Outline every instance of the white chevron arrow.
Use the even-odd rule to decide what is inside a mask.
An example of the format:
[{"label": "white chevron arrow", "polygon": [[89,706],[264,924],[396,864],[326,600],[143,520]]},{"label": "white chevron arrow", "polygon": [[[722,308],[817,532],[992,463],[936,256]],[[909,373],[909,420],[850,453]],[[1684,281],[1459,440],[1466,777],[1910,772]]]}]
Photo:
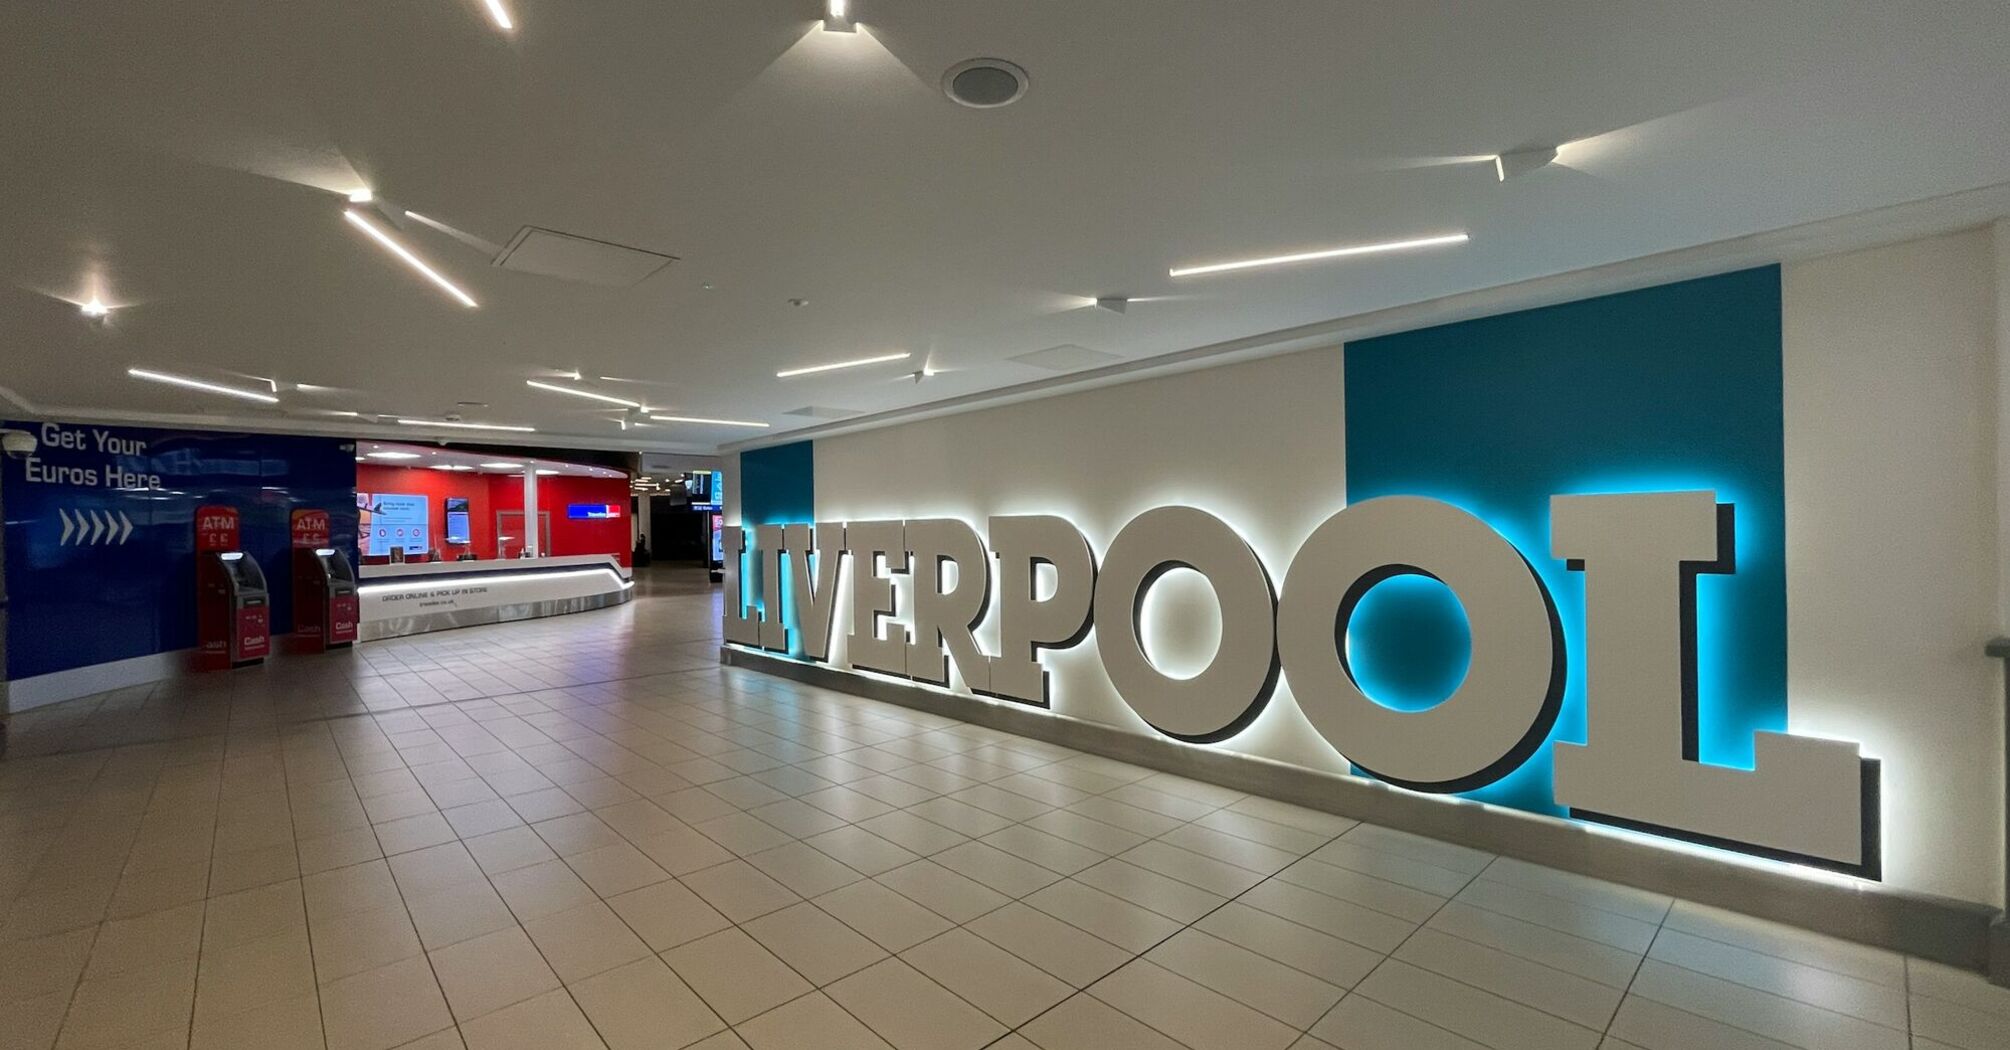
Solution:
[{"label": "white chevron arrow", "polygon": [[133,523],[124,511],[119,511],[118,515],[122,523],[122,528],[117,542],[122,545],[128,540],[134,527]]},{"label": "white chevron arrow", "polygon": [[59,508],[59,515],[62,521],[63,529],[59,542],[59,546],[68,544],[72,535],[75,530],[75,526],[66,510]]},{"label": "white chevron arrow", "polygon": [[105,524],[101,512],[94,510],[89,512],[92,520],[92,530],[89,542],[93,545],[97,544],[102,537],[105,530]]}]

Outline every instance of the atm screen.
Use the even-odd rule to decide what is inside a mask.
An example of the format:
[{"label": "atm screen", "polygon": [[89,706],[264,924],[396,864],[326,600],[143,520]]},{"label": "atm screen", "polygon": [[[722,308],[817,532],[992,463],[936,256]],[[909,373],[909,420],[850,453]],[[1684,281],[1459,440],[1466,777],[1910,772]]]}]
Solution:
[{"label": "atm screen", "polygon": [[449,544],[464,545],[471,543],[470,528],[469,499],[462,497],[446,497],[445,502],[445,542]]},{"label": "atm screen", "polygon": [[247,557],[242,551],[223,552],[217,555],[231,577],[239,593],[261,592],[265,591],[265,579],[256,561]]}]

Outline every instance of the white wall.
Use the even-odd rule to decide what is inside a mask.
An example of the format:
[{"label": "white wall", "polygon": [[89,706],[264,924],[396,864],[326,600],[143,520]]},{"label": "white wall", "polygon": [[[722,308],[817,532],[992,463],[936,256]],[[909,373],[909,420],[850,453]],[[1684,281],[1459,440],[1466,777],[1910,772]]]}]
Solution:
[{"label": "white wall", "polygon": [[2003,842],[2003,669],[1980,651],[1997,632],[1995,263],[1988,231],[1976,231],[1788,265],[1783,278],[1789,629],[1790,728],[1860,740],[1868,754],[1882,759],[1887,879],[1895,885],[1976,901],[2001,903]]},{"label": "white wall", "polygon": [[[815,467],[818,520],[941,517],[963,518],[984,534],[988,515],[1057,513],[1077,524],[1100,556],[1121,526],[1145,510],[1174,503],[1199,507],[1238,527],[1278,581],[1303,538],[1345,503],[1342,369],[1339,352],[1327,349],[1165,377],[817,441]],[[1090,644],[1045,655],[1057,711],[1142,732],[1151,731],[1116,695]],[[1222,746],[1321,769],[1343,771],[1345,766],[1299,716],[1286,685],[1248,731]],[[1147,644],[1211,637],[1213,609],[1154,602],[1166,622],[1147,625]],[[993,616],[977,637],[993,653],[997,642]],[[835,630],[841,639],[851,626],[842,604]]]},{"label": "white wall", "polygon": [[[1982,643],[1996,632],[1995,272],[1988,234],[1975,232],[1792,265],[1785,272],[1785,364],[1791,723],[1794,730],[1856,739],[1884,763],[1886,878],[1893,886],[1990,903],[2002,896],[2001,669],[1981,656]],[[819,521],[957,516],[983,531],[989,514],[1060,513],[1077,523],[1100,554],[1123,523],[1148,508],[1176,503],[1198,505],[1240,528],[1277,579],[1308,532],[1345,503],[1341,350],[1328,348],[818,440],[815,483]],[[1116,696],[1091,645],[1046,656],[1058,712],[1149,733]],[[1261,719],[1224,747],[1322,770],[1344,771],[1344,765],[1299,716],[1286,679]],[[1213,611],[1203,586],[1197,603],[1156,602],[1147,638],[1209,642]],[[840,604],[833,657],[841,666],[849,620]],[[979,641],[995,652],[995,629]]]}]

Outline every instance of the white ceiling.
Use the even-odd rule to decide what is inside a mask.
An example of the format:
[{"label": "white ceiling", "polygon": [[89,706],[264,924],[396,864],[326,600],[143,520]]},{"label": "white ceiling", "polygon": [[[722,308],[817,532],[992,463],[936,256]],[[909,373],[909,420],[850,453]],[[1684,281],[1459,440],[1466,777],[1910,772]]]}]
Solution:
[{"label": "white ceiling", "polygon": [[[0,47],[0,384],[44,411],[155,418],[210,412],[236,420],[392,433],[312,409],[533,424],[538,438],[693,450],[821,422],[789,411],[811,405],[881,412],[1052,376],[1009,357],[1069,343],[1133,359],[2010,181],[2010,11],[2001,0],[1551,0],[1532,2],[851,0],[862,33],[819,32],[820,0],[508,0],[520,28],[501,33],[474,0],[169,4],[71,0],[14,5]],[[629,289],[496,270],[482,254],[414,222],[398,235],[481,302],[469,311],[419,279],[342,221],[343,193],[356,186],[498,244],[530,224],[671,254],[682,260]],[[1471,233],[1465,247],[1175,280],[1174,266],[1456,231]],[[577,368],[593,387],[684,415],[768,421],[768,432],[673,423],[625,433],[595,404],[524,387],[547,370]],[[1031,71],[1032,91],[1007,110],[971,111],[941,96],[941,71],[972,56],[1006,57]],[[232,373],[279,380],[283,406],[267,408],[128,379],[132,364],[256,387]],[[1501,185],[1481,157],[1562,141],[1562,165]],[[777,369],[905,350],[911,361],[784,381]],[[1122,316],[1086,308],[1089,296],[1151,297]],[[95,292],[119,309],[99,327],[72,306]],[[918,384],[900,378],[926,360],[943,373]]]},{"label": "white ceiling", "polygon": [[521,476],[525,468],[536,470],[541,474],[605,478],[628,478],[627,472],[610,468],[564,461],[444,447],[406,444],[396,442],[363,440],[356,443],[356,462],[391,468],[427,468],[460,472]]}]

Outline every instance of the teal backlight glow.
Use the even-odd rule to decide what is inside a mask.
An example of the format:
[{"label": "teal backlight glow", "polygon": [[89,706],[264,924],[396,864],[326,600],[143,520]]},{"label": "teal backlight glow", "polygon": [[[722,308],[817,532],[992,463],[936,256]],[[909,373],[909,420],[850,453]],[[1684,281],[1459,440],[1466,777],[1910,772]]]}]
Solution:
[{"label": "teal backlight glow", "polygon": [[[1702,761],[1750,769],[1754,732],[1786,727],[1786,640],[1780,287],[1778,267],[1767,267],[1351,343],[1345,349],[1347,500],[1402,494],[1442,499],[1477,515],[1522,552],[1556,603],[1568,655],[1567,687],[1553,739],[1582,742],[1585,732],[1583,578],[1550,555],[1550,495],[1710,489],[1736,508],[1736,574],[1697,577],[1698,754]],[[1378,701],[1403,710],[1401,683],[1444,682],[1461,662],[1460,623],[1412,598],[1393,597],[1377,608],[1357,610],[1354,639],[1407,635],[1399,647],[1385,646],[1368,690]],[[1535,812],[1560,813],[1552,798],[1549,742],[1524,767],[1470,797]]]}]

